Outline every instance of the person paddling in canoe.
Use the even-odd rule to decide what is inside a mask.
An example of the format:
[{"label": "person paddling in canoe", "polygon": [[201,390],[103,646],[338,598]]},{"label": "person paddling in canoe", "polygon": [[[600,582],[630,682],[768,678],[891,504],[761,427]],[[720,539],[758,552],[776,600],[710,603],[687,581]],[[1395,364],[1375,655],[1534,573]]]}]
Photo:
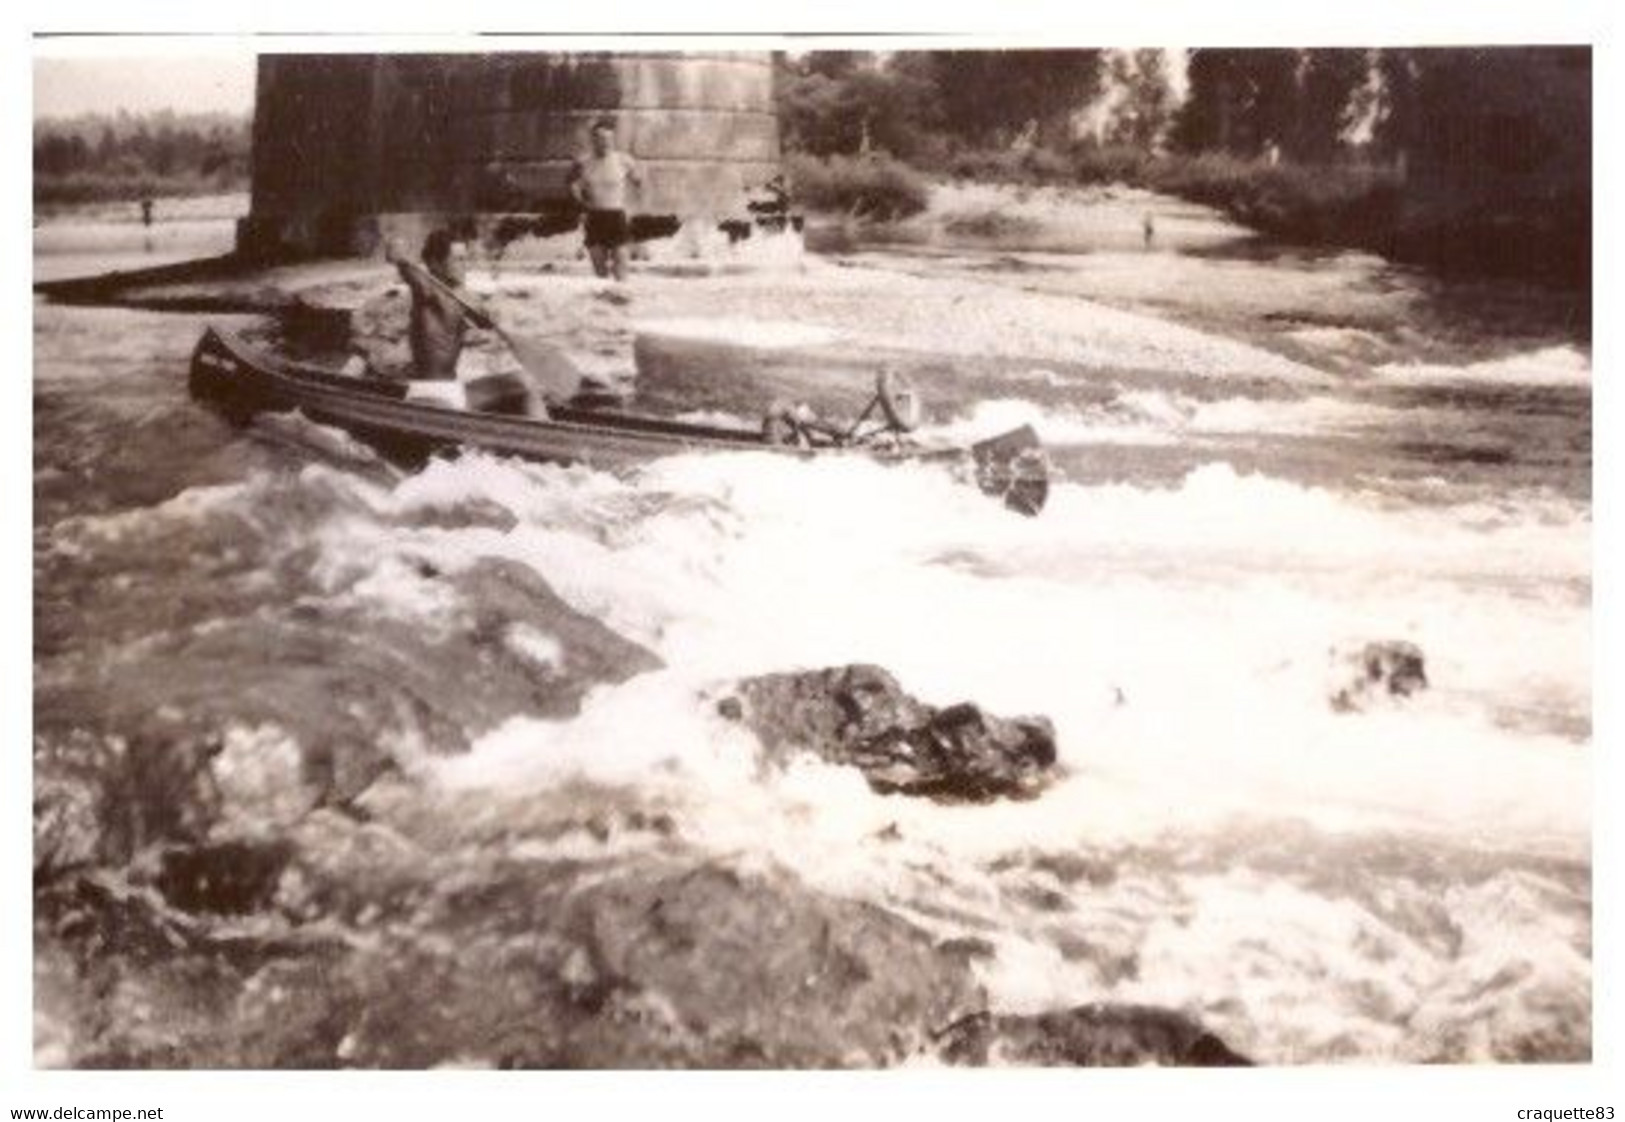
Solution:
[{"label": "person paddling in canoe", "polygon": [[469,253],[467,243],[438,228],[424,240],[421,266],[403,258],[393,242],[386,244],[385,258],[395,266],[410,292],[412,300],[408,332],[415,380],[430,381],[455,381],[468,323],[495,332],[512,352],[520,368],[520,373],[488,376],[467,384],[467,405],[473,409],[546,415],[545,399],[566,400],[580,388],[581,375],[569,358],[553,345],[507,331],[489,307],[473,301],[463,290]]},{"label": "person paddling in canoe", "polygon": [[455,380],[468,324],[491,330],[495,325],[487,310],[459,297],[466,278],[468,247],[465,242],[454,238],[447,229],[434,229],[426,238],[421,249],[421,266],[402,257],[393,242],[386,246],[386,259],[395,265],[411,296],[408,336],[415,380]]}]

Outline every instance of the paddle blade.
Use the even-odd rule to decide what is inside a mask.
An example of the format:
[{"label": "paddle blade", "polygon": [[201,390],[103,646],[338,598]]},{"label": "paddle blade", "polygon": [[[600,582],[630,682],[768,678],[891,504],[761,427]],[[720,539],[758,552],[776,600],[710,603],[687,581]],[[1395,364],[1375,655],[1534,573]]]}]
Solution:
[{"label": "paddle blade", "polygon": [[1047,500],[1049,488],[1048,463],[1038,436],[1029,424],[1009,432],[972,445],[971,452],[975,465],[977,485],[982,492],[1001,499],[1007,507],[1024,515],[1035,516],[1042,510]]},{"label": "paddle blade", "polygon": [[582,378],[582,372],[561,349],[544,341],[501,332],[502,337],[527,375],[534,389],[557,401],[567,400],[577,392]]}]

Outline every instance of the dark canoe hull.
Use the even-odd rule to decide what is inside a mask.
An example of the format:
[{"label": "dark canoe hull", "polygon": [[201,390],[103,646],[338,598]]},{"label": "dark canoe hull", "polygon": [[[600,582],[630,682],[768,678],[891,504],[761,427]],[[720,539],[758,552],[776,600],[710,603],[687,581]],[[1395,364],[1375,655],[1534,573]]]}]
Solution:
[{"label": "dark canoe hull", "polygon": [[989,447],[1004,441],[1025,461],[987,472],[976,449],[798,448],[769,443],[755,430],[689,423],[611,410],[555,408],[547,419],[476,412],[405,398],[405,387],[398,383],[352,377],[279,359],[222,329],[207,328],[193,353],[188,384],[193,396],[240,423],[260,413],[298,411],[313,420],[344,429],[387,454],[412,459],[469,447],[541,462],[576,464],[616,471],[687,452],[756,452],[804,457],[859,454],[884,461],[967,462],[975,468],[979,486],[1025,513],[1037,513],[1048,491],[1036,438],[1027,428],[986,443]]}]

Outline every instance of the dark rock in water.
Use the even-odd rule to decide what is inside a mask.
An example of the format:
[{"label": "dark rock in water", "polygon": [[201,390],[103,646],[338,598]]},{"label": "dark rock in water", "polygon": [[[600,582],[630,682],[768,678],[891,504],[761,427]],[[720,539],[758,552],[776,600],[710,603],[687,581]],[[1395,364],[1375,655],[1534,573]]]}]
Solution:
[{"label": "dark rock in water", "polygon": [[539,200],[506,198],[502,201],[505,205],[493,209],[533,210],[532,214],[503,216],[486,234],[484,239],[488,248],[500,255],[512,242],[522,237],[548,238],[575,231],[581,225],[581,209],[571,201],[552,204]]},{"label": "dark rock in water", "polygon": [[929,935],[879,907],[827,897],[778,872],[737,872],[702,859],[587,866],[579,862],[494,862],[475,870],[465,858],[437,867],[432,858],[419,864],[415,901],[385,886],[410,907],[358,936],[325,937],[260,916],[252,930],[271,932],[245,942],[241,924],[170,912],[153,893],[113,892],[93,881],[53,889],[39,910],[41,960],[56,964],[46,1010],[70,1045],[59,1062],[110,1067],[827,1067],[888,1065],[931,1050],[944,1029],[986,1005],[964,961],[938,951]]},{"label": "dark rock in water", "polygon": [[1110,885],[1118,879],[1119,871],[1117,863],[1108,857],[1085,853],[1053,852],[1032,848],[1026,848],[1008,854],[995,860],[990,867],[992,871],[1003,872],[1013,869],[1027,868],[1050,875],[1066,885],[1086,884],[1091,887],[1098,888]]},{"label": "dark rock in water", "polygon": [[48,878],[60,872],[94,864],[101,858],[103,834],[99,792],[82,776],[66,775],[48,759],[43,767],[36,745],[33,803],[33,848],[35,876]]},{"label": "dark rock in water", "polygon": [[935,1032],[981,1002],[967,972],[935,951],[925,934],[879,908],[825,898],[783,878],[704,865],[627,869],[575,888],[516,880],[481,883],[446,895],[409,931],[353,962],[343,977],[360,1015],[346,1033],[345,1061],[360,1066],[415,1067],[468,1062],[495,1067],[784,1067],[871,1066],[893,1063],[925,1047]]},{"label": "dark rock in water", "polygon": [[168,903],[184,911],[229,915],[246,915],[266,908],[276,893],[280,877],[293,855],[293,845],[286,841],[256,841],[233,839],[196,846],[174,847],[161,852],[154,884]]},{"label": "dark rock in water", "polygon": [[1249,1066],[1251,1062],[1192,1019],[1169,1009],[1131,1005],[1091,1004],[1064,1011],[1028,1016],[977,1014],[954,1025],[943,1037],[941,1054],[949,1063],[983,1065],[991,1062],[1012,1065],[1102,1067],[1154,1065],[1167,1066]]},{"label": "dark rock in water", "polygon": [[943,941],[938,948],[942,953],[967,962],[974,961],[992,961],[996,956],[998,950],[992,942],[984,938],[973,936],[962,936]]},{"label": "dark rock in water", "polygon": [[858,665],[808,672],[767,675],[740,681],[736,696],[723,699],[718,711],[749,726],[761,740],[770,760],[783,765],[798,751],[811,751],[830,762],[858,767],[877,791],[974,801],[1033,795],[1044,782],[1056,761],[1055,732],[1046,717],[998,718],[967,702],[936,710],[906,694],[888,672],[876,666]]},{"label": "dark rock in water", "polygon": [[1338,712],[1359,711],[1382,699],[1408,697],[1428,687],[1423,653],[1419,647],[1409,641],[1371,641],[1355,647],[1334,647],[1331,653],[1330,705]]},{"label": "dark rock in water", "polygon": [[220,812],[220,797],[209,768],[221,747],[218,739],[137,735],[127,738],[76,730],[60,735],[36,735],[34,750],[34,867],[36,879],[85,865],[122,865],[149,844],[201,841]]},{"label": "dark rock in water", "polygon": [[[177,627],[145,641],[139,675],[81,675],[59,685],[41,680],[34,751],[36,876],[90,864],[122,866],[147,846],[203,843],[224,817],[271,829],[284,827],[317,805],[344,806],[395,766],[391,742],[445,755],[465,750],[471,739],[518,712],[561,718],[577,712],[583,695],[602,682],[623,680],[659,665],[657,657],[567,604],[537,575],[518,564],[485,562],[438,579],[467,606],[456,628],[434,629],[355,606],[311,609],[290,594],[287,603],[229,618],[212,627]],[[524,629],[546,637],[555,657],[542,663],[523,649]],[[266,738],[227,736],[233,727],[271,729]],[[252,676],[244,676],[245,651],[252,651]]]},{"label": "dark rock in water", "polygon": [[515,623],[529,623],[551,635],[562,648],[557,673],[539,683],[533,682],[527,711],[554,717],[575,715],[585,693],[603,683],[622,681],[662,666],[659,657],[609,628],[596,618],[573,608],[529,568],[513,563],[484,561],[470,569],[454,583],[473,612],[473,626],[468,636],[470,644],[500,649]]},{"label": "dark rock in water", "polygon": [[874,1067],[934,1056],[955,1064],[1089,1065],[1246,1063],[1221,1041],[1181,1014],[1155,1008],[1097,1005],[1026,1018],[989,1014],[973,965],[997,953],[991,941],[971,936],[943,941],[877,905],[830,897],[779,869],[740,870],[695,853],[516,859],[482,844],[422,846],[389,828],[320,809],[306,817],[284,843],[210,843],[163,850],[149,884],[108,871],[84,871],[35,889],[36,1014],[43,1059],[54,1066],[263,1068]]},{"label": "dark rock in water", "polygon": [[677,233],[683,223],[675,214],[634,214],[629,217],[628,236],[634,243],[671,237]]},{"label": "dark rock in water", "polygon": [[934,1031],[982,1001],[967,972],[938,953],[927,934],[876,906],[829,898],[786,879],[703,866],[607,884],[577,895],[563,918],[563,928],[577,933],[599,983],[635,1000],[647,996],[673,1011],[681,1048],[674,1061],[771,1066],[875,1065],[898,1061],[924,1047]]}]

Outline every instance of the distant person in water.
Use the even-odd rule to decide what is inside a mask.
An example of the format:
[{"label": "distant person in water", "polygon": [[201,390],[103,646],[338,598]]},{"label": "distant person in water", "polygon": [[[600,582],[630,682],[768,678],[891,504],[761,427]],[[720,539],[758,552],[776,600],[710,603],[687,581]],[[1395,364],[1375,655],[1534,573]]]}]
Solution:
[{"label": "distant person in water", "polygon": [[140,200],[140,206],[141,218],[143,226],[151,228],[153,221],[154,201],[150,198],[144,198]]},{"label": "distant person in water", "polygon": [[585,243],[596,275],[624,281],[627,271],[629,238],[628,204],[630,192],[643,184],[634,158],[615,149],[615,125],[607,118],[594,123],[590,132],[591,152],[577,159],[570,172],[568,185],[572,195],[585,210]]},{"label": "distant person in water", "polygon": [[1145,248],[1150,248],[1155,236],[1155,228],[1154,215],[1148,211],[1143,214],[1142,224],[1144,244]]},{"label": "distant person in water", "polygon": [[427,236],[421,250],[422,266],[403,259],[392,242],[386,248],[386,258],[396,266],[411,295],[409,338],[415,378],[426,380],[455,380],[468,321],[486,329],[495,326],[489,316],[463,306],[444,289],[460,290],[465,279],[469,246],[445,229],[436,229]]}]

